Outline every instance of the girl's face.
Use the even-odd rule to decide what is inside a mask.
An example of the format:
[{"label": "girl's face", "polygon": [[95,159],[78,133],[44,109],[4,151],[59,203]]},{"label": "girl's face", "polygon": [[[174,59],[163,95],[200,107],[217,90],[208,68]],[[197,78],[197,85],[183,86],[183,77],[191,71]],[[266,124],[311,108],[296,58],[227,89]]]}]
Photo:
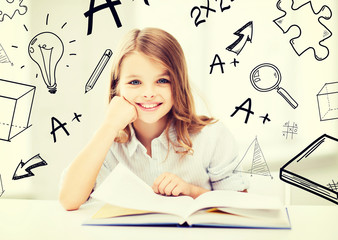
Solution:
[{"label": "girl's face", "polygon": [[120,80],[117,87],[119,95],[125,98],[137,108],[138,118],[136,121],[142,121],[146,123],[155,123],[164,118],[171,109],[173,105],[173,98],[171,88],[171,80],[165,67],[161,63],[157,62],[140,52],[133,52],[125,57],[121,65],[120,76]]}]

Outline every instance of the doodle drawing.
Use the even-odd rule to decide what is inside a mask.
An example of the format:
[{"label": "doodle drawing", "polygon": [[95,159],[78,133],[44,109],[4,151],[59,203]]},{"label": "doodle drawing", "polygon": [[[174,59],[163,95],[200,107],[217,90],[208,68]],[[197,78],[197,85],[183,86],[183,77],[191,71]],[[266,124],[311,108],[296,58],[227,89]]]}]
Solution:
[{"label": "doodle drawing", "polygon": [[291,126],[289,121],[287,122],[283,125],[284,131],[282,131],[283,135],[286,139],[290,138],[293,139],[294,135],[296,135],[298,132],[298,125],[295,123],[294,122]]},{"label": "doodle drawing", "polygon": [[1,174],[0,175],[0,197],[4,194],[5,190],[4,190],[2,181]]},{"label": "doodle drawing", "polygon": [[338,195],[337,186],[333,180],[337,178],[338,168],[338,160],[337,155],[338,143],[338,139],[337,139],[326,134],[324,134],[318,138],[297,155],[284,165],[280,170],[280,179],[285,182],[321,197],[334,203],[338,204]]},{"label": "doodle drawing", "polygon": [[322,121],[329,120],[338,119],[338,82],[334,82],[330,83],[326,83],[317,95],[318,108],[319,112],[320,120]]},{"label": "doodle drawing", "polygon": [[332,182],[328,183],[327,186],[332,190],[338,192],[338,181],[336,182],[335,183],[333,179]]},{"label": "doodle drawing", "polygon": [[96,83],[98,79],[105,67],[107,63],[112,55],[112,51],[109,49],[107,49],[104,53],[99,62],[95,68],[89,79],[86,84],[85,89],[85,93],[86,93],[92,89]]},{"label": "doodle drawing", "polygon": [[238,38],[230,45],[225,49],[227,50],[235,53],[238,55],[240,54],[247,42],[252,42],[253,32],[253,22],[251,21],[247,23],[235,32],[234,35],[238,36]]},{"label": "doodle drawing", "polygon": [[22,4],[23,0],[4,0],[0,1],[0,22],[4,21],[6,15],[9,19],[12,19],[14,16],[16,12],[21,15],[22,15],[26,14],[27,10],[27,7],[23,5]]},{"label": "doodle drawing", "polygon": [[29,123],[35,92],[36,87],[28,85],[5,80],[0,79],[0,140],[9,141],[13,138],[31,126]]},{"label": "doodle drawing", "polygon": [[314,54],[315,59],[319,61],[326,59],[329,55],[329,48],[322,44],[327,39],[332,36],[332,32],[324,25],[323,20],[329,20],[332,15],[331,9],[325,5],[317,12],[314,10],[311,1],[309,1],[298,7],[295,7],[294,0],[279,0],[276,5],[278,9],[284,13],[282,16],[274,20],[274,23],[282,30],[284,34],[288,32],[292,27],[298,28],[299,34],[291,39],[290,44],[299,57],[307,50],[312,49]]},{"label": "doodle drawing", "polygon": [[[256,175],[269,176],[273,178],[271,174],[268,166],[262,151],[259,143],[257,137],[256,137],[249,146],[241,160],[234,170],[233,173],[240,172],[247,173],[252,175]],[[250,167],[249,168],[245,168],[245,163],[251,163]]]},{"label": "doodle drawing", "polygon": [[1,44],[0,45],[0,63],[10,63],[13,67],[13,64],[10,60],[5,50]]},{"label": "doodle drawing", "polygon": [[250,76],[250,80],[253,87],[258,91],[263,92],[267,92],[276,89],[277,91],[289,104],[294,109],[298,107],[298,103],[294,100],[286,90],[279,86],[280,83],[282,78],[279,70],[275,65],[268,63],[264,63],[257,66],[251,71]]},{"label": "doodle drawing", "polygon": [[56,75],[56,68],[63,55],[64,51],[64,46],[62,40],[55,34],[51,32],[43,32],[33,37],[28,46],[28,52],[31,59],[37,64],[39,68],[44,81],[48,89],[51,94],[55,94],[57,90]]},{"label": "doodle drawing", "polygon": [[34,174],[31,170],[35,168],[47,165],[47,162],[40,157],[40,154],[37,154],[24,163],[22,160],[21,160],[16,169],[13,175],[12,181],[13,180],[17,180],[28,177],[34,176]]}]

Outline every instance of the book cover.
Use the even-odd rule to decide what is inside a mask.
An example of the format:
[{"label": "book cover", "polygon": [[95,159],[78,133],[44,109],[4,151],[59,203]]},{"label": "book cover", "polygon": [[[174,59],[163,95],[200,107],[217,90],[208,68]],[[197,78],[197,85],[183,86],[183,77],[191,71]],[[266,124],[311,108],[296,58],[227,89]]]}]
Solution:
[{"label": "book cover", "polygon": [[326,134],[323,134],[287,163],[280,169],[280,179],[288,183],[319,196],[332,202],[338,204],[338,157],[337,153],[338,145],[338,139],[337,139]]}]

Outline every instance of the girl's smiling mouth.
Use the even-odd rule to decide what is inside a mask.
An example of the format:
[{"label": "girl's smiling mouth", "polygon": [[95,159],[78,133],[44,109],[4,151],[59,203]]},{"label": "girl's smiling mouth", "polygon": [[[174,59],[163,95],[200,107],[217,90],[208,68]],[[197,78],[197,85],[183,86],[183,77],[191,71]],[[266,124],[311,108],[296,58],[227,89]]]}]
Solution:
[{"label": "girl's smiling mouth", "polygon": [[157,103],[159,102],[155,102],[151,103],[136,103],[142,110],[147,111],[153,111],[158,109],[162,104],[161,102]]}]

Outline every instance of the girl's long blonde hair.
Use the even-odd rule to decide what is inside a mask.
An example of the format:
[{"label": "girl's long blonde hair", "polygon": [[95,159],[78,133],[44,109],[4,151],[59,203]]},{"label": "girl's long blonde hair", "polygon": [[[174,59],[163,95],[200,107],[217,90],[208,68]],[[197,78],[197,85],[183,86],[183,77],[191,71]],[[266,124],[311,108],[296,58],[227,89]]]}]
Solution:
[{"label": "girl's long blonde hair", "polygon": [[[171,83],[171,88],[174,101],[174,105],[169,113],[167,126],[165,131],[168,142],[174,146],[176,153],[180,153],[184,156],[188,153],[193,153],[192,144],[190,134],[197,133],[205,126],[214,122],[214,119],[204,116],[197,116],[188,78],[187,67],[183,51],[177,40],[170,34],[163,30],[156,28],[146,28],[142,30],[136,29],[129,32],[125,37],[116,56],[114,58],[111,75],[111,84],[109,98],[109,102],[118,93],[117,88],[119,81],[121,66],[123,59],[129,54],[136,51],[144,54],[154,60],[162,64],[168,70]],[[130,130],[128,125],[124,130],[124,138],[122,134],[114,140],[122,143],[130,140]],[[175,129],[177,134],[176,144],[169,137],[169,128],[171,123]]]}]

